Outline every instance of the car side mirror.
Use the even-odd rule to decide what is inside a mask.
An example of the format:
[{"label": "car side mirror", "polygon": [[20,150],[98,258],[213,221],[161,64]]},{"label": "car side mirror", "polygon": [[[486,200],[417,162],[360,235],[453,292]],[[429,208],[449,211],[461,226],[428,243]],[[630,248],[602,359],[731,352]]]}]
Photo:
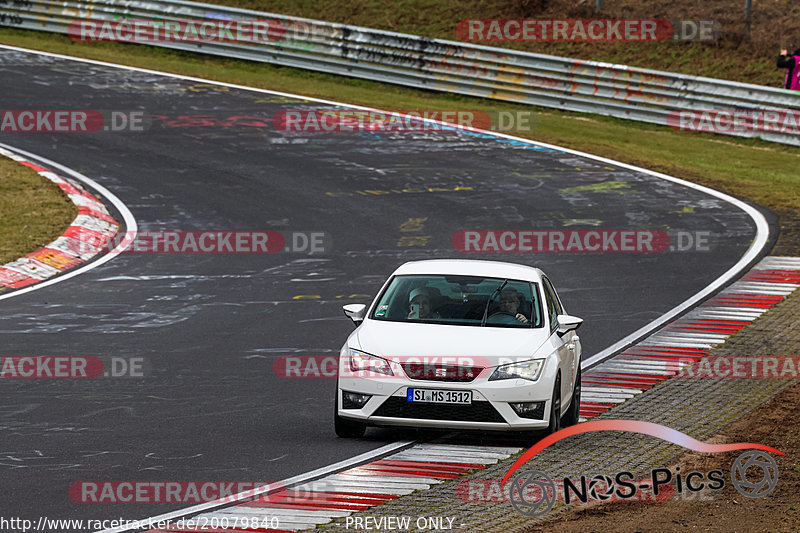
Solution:
[{"label": "car side mirror", "polygon": [[569,315],[557,315],[557,321],[558,325],[557,332],[561,336],[572,330],[576,330],[582,324],[583,320],[581,318]]},{"label": "car side mirror", "polygon": [[354,323],[357,327],[364,319],[364,317],[367,307],[365,304],[348,304],[343,306],[344,314],[349,317]]}]

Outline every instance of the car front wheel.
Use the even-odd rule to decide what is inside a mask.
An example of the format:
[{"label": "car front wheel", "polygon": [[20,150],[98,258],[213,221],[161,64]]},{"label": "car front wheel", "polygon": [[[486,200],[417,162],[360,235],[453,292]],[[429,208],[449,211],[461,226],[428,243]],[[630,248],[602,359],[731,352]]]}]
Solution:
[{"label": "car front wheel", "polygon": [[550,412],[549,421],[547,432],[549,434],[555,433],[561,429],[561,407],[560,384],[561,378],[559,373],[555,380]]},{"label": "car front wheel", "polygon": [[562,426],[566,427],[574,425],[578,423],[580,415],[581,385],[581,371],[579,367],[574,387],[570,406],[562,422]]}]

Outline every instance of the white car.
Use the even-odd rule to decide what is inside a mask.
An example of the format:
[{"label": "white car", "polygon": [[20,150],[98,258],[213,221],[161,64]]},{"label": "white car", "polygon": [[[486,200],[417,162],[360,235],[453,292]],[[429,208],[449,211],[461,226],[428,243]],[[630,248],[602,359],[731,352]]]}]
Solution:
[{"label": "white car", "polygon": [[341,437],[362,437],[367,426],[391,426],[510,431],[545,430],[552,432],[579,421],[581,342],[576,332],[583,319],[567,315],[549,279],[538,268],[502,262],[469,260],[430,260],[405,263],[392,274],[369,307],[363,304],[345,305],[344,312],[358,325],[341,348],[335,406],[335,431]]}]

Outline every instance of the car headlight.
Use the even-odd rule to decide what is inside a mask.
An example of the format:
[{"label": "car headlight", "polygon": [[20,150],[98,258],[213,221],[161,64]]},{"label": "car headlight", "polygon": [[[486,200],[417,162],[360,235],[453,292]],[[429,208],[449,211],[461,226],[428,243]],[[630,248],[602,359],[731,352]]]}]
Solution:
[{"label": "car headlight", "polygon": [[497,368],[489,378],[489,381],[519,378],[535,381],[540,377],[544,365],[545,359],[536,359],[527,361],[502,365]]},{"label": "car headlight", "polygon": [[390,376],[393,375],[389,362],[385,359],[357,350],[350,348],[350,369],[354,372],[374,372]]}]

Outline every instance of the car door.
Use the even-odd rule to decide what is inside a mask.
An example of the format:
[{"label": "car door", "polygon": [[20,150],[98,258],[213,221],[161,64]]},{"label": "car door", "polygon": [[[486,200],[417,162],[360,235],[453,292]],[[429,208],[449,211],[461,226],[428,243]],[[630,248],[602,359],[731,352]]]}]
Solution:
[{"label": "car door", "polygon": [[562,408],[566,408],[569,403],[577,373],[578,358],[575,332],[571,331],[560,337],[556,331],[558,326],[557,316],[565,313],[562,305],[549,279],[543,277],[543,286],[552,342],[556,343],[556,348],[559,358],[559,367],[561,371],[561,392]]}]

